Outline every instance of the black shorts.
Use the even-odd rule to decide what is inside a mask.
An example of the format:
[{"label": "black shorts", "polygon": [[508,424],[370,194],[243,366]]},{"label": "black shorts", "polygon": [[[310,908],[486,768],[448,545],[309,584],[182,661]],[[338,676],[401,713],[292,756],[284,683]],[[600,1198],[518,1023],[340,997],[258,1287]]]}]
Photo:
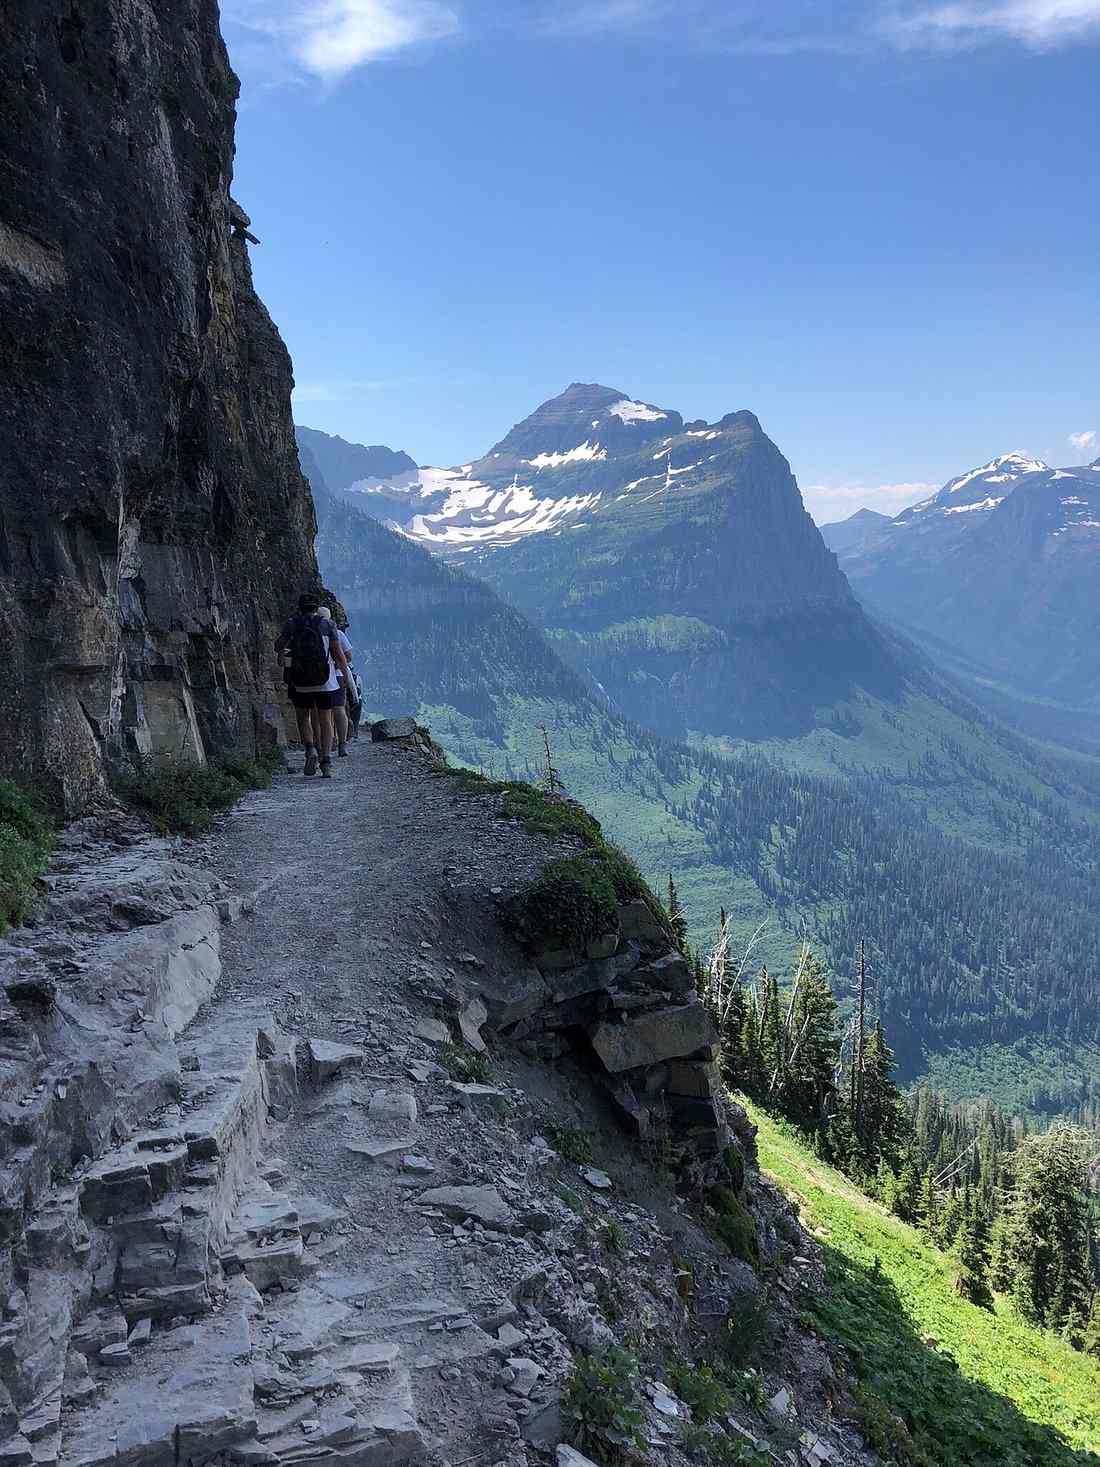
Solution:
[{"label": "black shorts", "polygon": [[297,709],[316,709],[324,711],[344,706],[345,692],[342,688],[334,691],[306,691],[290,687],[289,693],[292,704]]}]

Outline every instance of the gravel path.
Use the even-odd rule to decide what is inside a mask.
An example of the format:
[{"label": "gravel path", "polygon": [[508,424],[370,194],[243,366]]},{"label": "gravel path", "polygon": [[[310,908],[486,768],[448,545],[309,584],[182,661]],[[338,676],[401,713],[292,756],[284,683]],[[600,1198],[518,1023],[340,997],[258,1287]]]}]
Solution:
[{"label": "gravel path", "polygon": [[[518,1418],[530,1408],[527,1397],[501,1388],[501,1367],[520,1341],[502,1348],[494,1331],[518,1317],[509,1292],[540,1263],[537,1240],[448,1217],[416,1203],[424,1189],[441,1185],[494,1186],[514,1213],[531,1204],[529,1166],[520,1137],[538,1128],[526,1096],[503,1080],[506,1115],[465,1110],[440,1066],[440,1043],[418,1036],[417,1027],[453,1012],[480,981],[521,962],[495,922],[497,906],[541,868],[552,848],[496,814],[493,801],[467,794],[417,752],[359,741],[328,782],[289,774],[241,803],[210,843],[211,866],[239,891],[253,892],[253,911],[224,931],[222,982],[210,1017],[262,999],[290,1034],[360,1047],[364,1055],[316,1091],[277,1128],[261,1186],[293,1199],[314,1198],[346,1215],[313,1249],[321,1269],[298,1287],[271,1296],[254,1332],[260,1350],[312,1329],[322,1295],[354,1304],[372,1341],[398,1344],[424,1438],[454,1461],[475,1455],[490,1463],[518,1453]],[[392,1141],[398,1149],[374,1162],[362,1150]]]}]

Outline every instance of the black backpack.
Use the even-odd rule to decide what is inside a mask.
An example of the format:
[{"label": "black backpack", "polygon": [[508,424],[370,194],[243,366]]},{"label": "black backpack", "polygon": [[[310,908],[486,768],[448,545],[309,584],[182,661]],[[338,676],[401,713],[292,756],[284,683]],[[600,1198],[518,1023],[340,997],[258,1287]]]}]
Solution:
[{"label": "black backpack", "polygon": [[321,629],[323,624],[319,617],[312,615],[299,615],[292,619],[290,626],[291,681],[297,688],[310,688],[322,686],[329,681],[330,667],[327,641]]}]

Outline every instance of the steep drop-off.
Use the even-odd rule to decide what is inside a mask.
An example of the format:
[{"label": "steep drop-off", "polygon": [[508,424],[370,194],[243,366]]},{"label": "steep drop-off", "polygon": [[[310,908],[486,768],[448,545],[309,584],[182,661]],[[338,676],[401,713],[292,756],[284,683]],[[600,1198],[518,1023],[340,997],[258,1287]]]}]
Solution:
[{"label": "steep drop-off", "polygon": [[208,750],[267,741],[278,718],[270,651],[277,620],[303,579],[314,578],[312,506],[298,463],[290,411],[291,368],[288,355],[251,282],[246,216],[230,197],[237,84],[222,43],[215,0],[15,0],[0,12],[0,393],[0,643],[8,653],[0,684],[0,774],[31,779],[73,809],[100,785],[107,762],[152,751],[202,760]]}]

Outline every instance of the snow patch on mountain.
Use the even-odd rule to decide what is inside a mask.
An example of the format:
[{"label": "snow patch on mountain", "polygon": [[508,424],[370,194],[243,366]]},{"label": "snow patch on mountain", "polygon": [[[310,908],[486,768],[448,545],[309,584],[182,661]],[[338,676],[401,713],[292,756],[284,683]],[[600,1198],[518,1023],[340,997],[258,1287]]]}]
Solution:
[{"label": "snow patch on mountain", "polygon": [[648,405],[628,399],[623,399],[609,406],[607,411],[625,423],[658,421],[668,417],[667,413]]},{"label": "snow patch on mountain", "polygon": [[976,468],[948,483],[942,492],[944,494],[956,494],[976,479],[983,478],[990,482],[1006,482],[1027,474],[1046,471],[1048,466],[1044,463],[1018,452],[1012,452],[1000,456],[980,467]]},{"label": "snow patch on mountain", "polygon": [[998,498],[989,498],[963,505],[946,507],[944,511],[947,514],[956,514],[965,513],[977,510],[992,509],[1003,503],[1003,496]]},{"label": "snow patch on mountain", "polygon": [[596,506],[602,497],[599,493],[554,499],[536,497],[531,486],[516,484],[505,490],[494,491],[471,480],[468,487],[456,487],[439,512],[416,515],[408,526],[409,535],[421,542],[458,548],[471,548],[490,542],[499,544],[552,529],[569,517]]},{"label": "snow patch on mountain", "polygon": [[545,452],[525,461],[538,470],[558,467],[571,462],[606,460],[607,454],[606,449],[596,444],[586,441],[572,449],[561,452]]}]

